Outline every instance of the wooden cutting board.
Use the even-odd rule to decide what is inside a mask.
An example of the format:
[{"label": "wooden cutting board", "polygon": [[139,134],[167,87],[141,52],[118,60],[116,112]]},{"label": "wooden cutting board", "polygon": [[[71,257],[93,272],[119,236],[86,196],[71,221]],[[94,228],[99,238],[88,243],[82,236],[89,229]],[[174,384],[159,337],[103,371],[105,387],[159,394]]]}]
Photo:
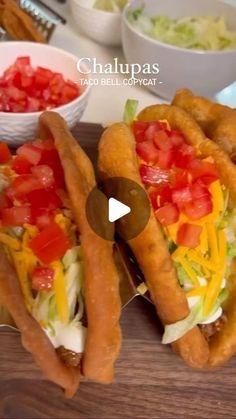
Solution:
[{"label": "wooden cutting board", "polygon": [[[122,418],[226,418],[236,418],[236,356],[223,368],[213,371],[198,371],[187,368],[179,357],[171,352],[170,348],[160,344],[162,330],[155,313],[153,306],[140,297],[136,297],[122,312],[121,322],[123,334],[123,343],[121,353],[116,365],[116,375],[114,384],[108,386],[82,381],[80,389],[75,397],[71,400],[65,400],[60,389],[54,385],[44,380],[41,373],[32,361],[30,354],[26,353],[21,346],[19,333],[5,329],[0,330],[0,418],[24,419],[47,418],[60,418],[64,419],[81,418],[101,419]],[[96,161],[96,145],[103,128],[99,125],[82,123],[74,131],[74,135],[93,160]]]}]

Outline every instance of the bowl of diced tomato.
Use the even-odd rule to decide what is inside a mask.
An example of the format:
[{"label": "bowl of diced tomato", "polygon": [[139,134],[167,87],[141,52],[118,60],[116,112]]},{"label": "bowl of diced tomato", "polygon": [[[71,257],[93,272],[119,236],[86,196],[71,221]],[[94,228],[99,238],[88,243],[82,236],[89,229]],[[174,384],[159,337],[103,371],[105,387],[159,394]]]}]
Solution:
[{"label": "bowl of diced tomato", "polygon": [[89,96],[90,89],[88,79],[88,70],[85,64],[83,67],[83,73],[79,72],[77,68],[77,57],[63,50],[48,45],[25,42],[1,42],[0,48],[0,139],[12,145],[23,143],[35,137],[39,115],[46,110],[52,110],[58,112],[66,121],[71,128],[80,120],[87,105]]}]

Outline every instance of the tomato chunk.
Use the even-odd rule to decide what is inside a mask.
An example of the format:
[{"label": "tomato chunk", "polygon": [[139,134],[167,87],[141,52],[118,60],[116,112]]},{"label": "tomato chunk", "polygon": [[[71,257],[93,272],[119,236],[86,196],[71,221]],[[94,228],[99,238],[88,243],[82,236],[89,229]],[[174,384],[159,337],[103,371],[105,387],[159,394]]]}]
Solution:
[{"label": "tomato chunk", "polygon": [[148,122],[137,121],[133,121],[132,127],[136,142],[141,142],[145,140],[144,138],[144,134],[149,124]]},{"label": "tomato chunk", "polygon": [[181,170],[177,171],[173,180],[173,186],[177,188],[180,188],[188,186],[189,184],[188,172],[185,170]]},{"label": "tomato chunk", "polygon": [[219,175],[217,170],[215,164],[207,161],[195,160],[193,161],[192,161],[190,166],[189,168],[189,172],[191,173],[193,180],[194,181],[198,179],[199,179],[203,182],[208,185],[218,179],[219,179]]},{"label": "tomato chunk", "polygon": [[15,178],[11,184],[6,190],[6,193],[8,197],[12,200],[17,199],[19,199],[23,197],[27,194],[34,190],[42,188],[42,186],[38,179],[34,177],[35,176],[28,174],[24,174],[26,175],[21,175]]},{"label": "tomato chunk", "polygon": [[158,166],[162,169],[170,169],[172,165],[174,162],[174,150],[172,149],[168,149],[170,150],[158,150],[158,156],[156,162],[157,166]]},{"label": "tomato chunk", "polygon": [[13,161],[12,165],[12,169],[18,174],[27,174],[31,172],[31,170],[32,164],[24,158],[19,156],[16,156]]},{"label": "tomato chunk", "polygon": [[145,142],[140,142],[136,144],[136,151],[137,153],[140,157],[142,159],[146,162],[156,162],[157,158],[158,160],[159,151],[154,145],[152,142],[148,141],[143,141]]},{"label": "tomato chunk", "polygon": [[148,123],[148,127],[145,132],[144,139],[148,141],[148,142],[152,142],[154,139],[156,133],[158,132],[166,129],[166,124],[158,121],[156,122],[152,122]]},{"label": "tomato chunk", "polygon": [[166,181],[168,183],[170,179],[170,174],[169,170],[164,170],[157,167],[149,166],[145,165],[141,165],[140,168],[140,173],[142,180],[144,184],[154,186],[162,184]]},{"label": "tomato chunk", "polygon": [[17,155],[23,158],[33,165],[37,165],[39,163],[42,156],[42,151],[37,147],[31,144],[25,144],[23,145],[17,149]]},{"label": "tomato chunk", "polygon": [[162,207],[155,211],[156,218],[158,219],[158,220],[164,227],[175,223],[178,221],[179,217],[179,212],[178,208],[175,204],[171,203],[167,203],[169,204],[166,204]]},{"label": "tomato chunk", "polygon": [[186,187],[178,188],[173,188],[172,193],[172,201],[177,204],[178,207],[181,208],[186,204],[192,201],[192,195],[191,188],[188,186],[184,186]]},{"label": "tomato chunk", "polygon": [[41,230],[48,226],[49,225],[54,221],[54,212],[52,209],[36,207],[32,207],[31,209],[33,224],[37,225],[37,227]]},{"label": "tomato chunk", "polygon": [[213,209],[213,205],[212,202],[211,197],[207,196],[203,196],[203,197],[196,199],[193,201],[189,203],[184,206],[183,211],[187,216],[189,218],[192,220],[196,220],[201,218],[211,213]]},{"label": "tomato chunk", "polygon": [[52,139],[45,140],[39,139],[35,139],[37,140],[32,141],[32,145],[33,145],[41,149],[46,150],[50,150],[55,149],[54,140]]},{"label": "tomato chunk", "polygon": [[25,197],[26,201],[30,203],[33,208],[43,208],[53,210],[60,208],[64,207],[63,206],[62,202],[59,196],[52,190],[48,191],[44,189],[39,189],[31,191],[29,194],[28,193]]},{"label": "tomato chunk", "polygon": [[42,156],[40,161],[40,165],[46,165],[50,166],[54,173],[55,185],[56,188],[64,188],[65,184],[64,175],[64,173],[60,160],[57,150],[55,148],[53,149],[43,149],[42,152]]},{"label": "tomato chunk", "polygon": [[157,148],[161,149],[159,150],[167,151],[173,148],[171,139],[169,135],[163,130],[161,130],[155,133],[153,141]]},{"label": "tomato chunk", "polygon": [[48,264],[52,263],[52,262],[57,260],[64,256],[65,252],[72,246],[69,239],[65,234],[63,230],[59,226],[59,225],[53,222],[39,233],[29,244],[29,246],[35,254],[43,263]]},{"label": "tomato chunk", "polygon": [[52,289],[53,281],[55,273],[53,269],[45,266],[39,266],[41,267],[36,267],[32,273],[32,289],[39,291],[48,291]]},{"label": "tomato chunk", "polygon": [[202,226],[200,226],[188,223],[185,223],[180,226],[178,231],[177,234],[177,241],[176,239],[177,244],[191,248],[194,248],[198,246],[200,242],[200,237],[202,230]]},{"label": "tomato chunk", "polygon": [[53,171],[51,167],[47,165],[40,165],[32,168],[32,170],[31,170],[33,174],[39,181],[43,187],[48,188],[52,187],[54,184],[54,175]]},{"label": "tomato chunk", "polygon": [[177,131],[173,131],[173,130],[168,132],[169,137],[171,140],[172,146],[178,148],[176,147],[180,147],[183,143],[184,145],[184,138],[183,134]]},{"label": "tomato chunk", "polygon": [[149,197],[151,201],[153,209],[156,210],[157,208],[161,207],[165,204],[171,201],[172,197],[172,193],[171,189],[169,185],[164,184],[159,187],[161,188],[152,188],[149,192]]},{"label": "tomato chunk", "polygon": [[1,192],[3,193],[0,193],[0,212],[3,209],[10,207],[11,207],[11,202],[7,196],[6,197],[5,193]]},{"label": "tomato chunk", "polygon": [[6,143],[0,142],[0,164],[3,164],[7,162],[12,159],[12,156],[8,146]]},{"label": "tomato chunk", "polygon": [[21,226],[26,223],[31,223],[32,221],[31,211],[30,207],[26,207],[22,206],[23,207],[15,207],[3,209],[1,213],[2,217],[2,224],[5,226]]},{"label": "tomato chunk", "polygon": [[194,148],[190,145],[183,143],[180,147],[176,149],[175,158],[175,163],[176,167],[184,169],[188,169],[189,166],[195,157],[196,153]]}]

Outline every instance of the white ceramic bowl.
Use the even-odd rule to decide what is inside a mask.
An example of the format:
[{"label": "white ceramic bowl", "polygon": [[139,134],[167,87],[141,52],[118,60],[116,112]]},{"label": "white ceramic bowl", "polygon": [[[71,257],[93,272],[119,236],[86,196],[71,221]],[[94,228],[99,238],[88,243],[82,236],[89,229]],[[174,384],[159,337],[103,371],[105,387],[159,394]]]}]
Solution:
[{"label": "white ceramic bowl", "polygon": [[93,7],[96,0],[69,0],[71,11],[73,17],[78,26],[78,29],[86,35],[95,41],[105,45],[112,46],[117,46],[121,45],[121,14],[95,9]]},{"label": "white ceramic bowl", "polygon": [[[87,76],[81,75],[77,69],[77,57],[63,50],[47,45],[28,42],[0,42],[0,76],[4,70],[12,64],[18,56],[31,56],[31,62],[34,67],[39,65],[50,69],[57,72],[61,72],[65,78],[75,82],[79,82]],[[21,113],[14,113],[0,112],[0,139],[5,141],[12,145],[16,145],[35,138],[39,115],[43,112]],[[55,111],[61,114],[71,128],[80,120],[87,105],[90,91],[90,86],[81,86],[82,93],[79,97],[67,104],[53,109]],[[83,71],[87,72],[88,69],[83,64]]]},{"label": "white ceramic bowl", "polygon": [[[200,51],[181,48],[163,43],[149,37],[141,33],[130,24],[127,19],[127,14],[128,10],[137,8],[141,3],[145,3],[145,13],[149,16],[153,16],[159,14],[168,16],[172,18],[180,18],[186,16],[208,15],[217,16],[224,16],[228,27],[232,30],[236,30],[236,7],[229,5],[217,0],[147,0],[143,1],[135,0],[130,2],[123,11],[122,22],[122,40],[125,57],[129,63],[150,64],[158,63],[160,70],[157,80],[162,82],[153,86],[147,86],[151,91],[167,99],[171,99],[175,93],[176,89],[184,87],[189,88],[196,94],[212,97],[220,90],[233,82],[236,78],[236,49],[220,51]],[[149,76],[140,74],[140,78],[152,78],[157,76],[151,75]]]}]

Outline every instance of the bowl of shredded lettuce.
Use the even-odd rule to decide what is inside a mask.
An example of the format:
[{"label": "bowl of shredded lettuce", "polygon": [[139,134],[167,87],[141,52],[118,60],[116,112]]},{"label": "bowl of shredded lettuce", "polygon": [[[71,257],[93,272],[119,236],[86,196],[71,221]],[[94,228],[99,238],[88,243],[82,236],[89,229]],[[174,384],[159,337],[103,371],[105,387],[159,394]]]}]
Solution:
[{"label": "bowl of shredded lettuce", "polygon": [[[122,40],[124,52],[128,63],[138,63],[146,72],[142,71],[137,75],[139,82],[147,80],[143,85],[153,92],[167,99],[172,98],[176,89],[183,87],[189,88],[197,94],[212,97],[219,91],[236,80],[236,7],[217,0],[133,0],[124,8],[122,24]],[[157,76],[152,70],[158,63],[159,71]],[[146,64],[150,65],[149,70]]]},{"label": "bowl of shredded lettuce", "polygon": [[72,15],[77,25],[79,31],[95,41],[102,44],[110,46],[121,46],[121,15],[124,8],[127,3],[127,0],[68,0]]}]

